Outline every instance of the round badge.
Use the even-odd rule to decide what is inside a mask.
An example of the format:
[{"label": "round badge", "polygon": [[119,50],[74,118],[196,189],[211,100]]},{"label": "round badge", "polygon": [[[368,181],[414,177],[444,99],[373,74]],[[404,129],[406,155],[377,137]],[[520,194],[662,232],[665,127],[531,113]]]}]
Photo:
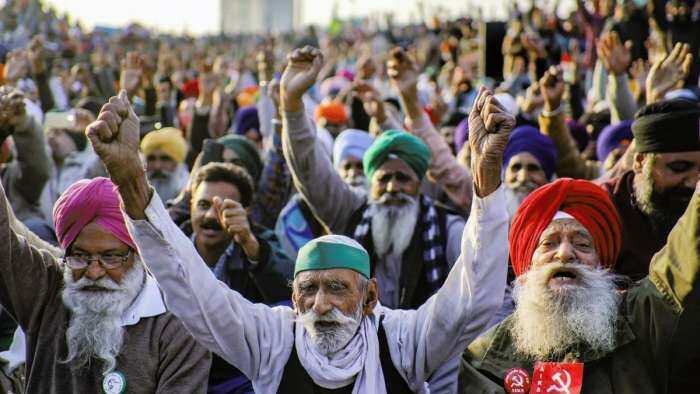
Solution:
[{"label": "round badge", "polygon": [[123,373],[119,372],[110,372],[103,378],[102,385],[103,390],[105,394],[120,394],[125,392],[126,386],[126,380]]},{"label": "round badge", "polygon": [[504,387],[508,394],[522,394],[529,393],[531,383],[529,375],[525,369],[519,368],[512,368],[507,371],[504,378]]}]

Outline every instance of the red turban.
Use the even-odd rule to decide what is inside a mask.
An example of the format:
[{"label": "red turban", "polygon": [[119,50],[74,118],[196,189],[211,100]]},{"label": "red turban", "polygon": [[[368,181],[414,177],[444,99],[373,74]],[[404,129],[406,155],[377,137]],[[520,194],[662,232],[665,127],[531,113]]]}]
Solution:
[{"label": "red turban", "polygon": [[335,101],[320,103],[316,108],[315,113],[315,118],[317,121],[321,118],[325,118],[328,123],[336,125],[346,123],[348,120],[348,114],[343,104]]},{"label": "red turban", "polygon": [[74,183],[61,195],[54,206],[53,215],[57,238],[61,247],[66,251],[84,227],[91,222],[95,222],[131,248],[136,249],[135,244],[128,233],[120,206],[120,200],[114,184],[107,178],[100,177],[89,180],[85,179]]},{"label": "red turban", "polygon": [[621,225],[617,211],[607,193],[599,186],[589,181],[566,178],[561,178],[534,191],[523,201],[516,213],[510,228],[509,239],[510,255],[515,275],[519,276],[529,270],[534,252],[539,242],[541,235],[551,222],[557,211],[562,211],[568,213],[585,227],[593,237],[595,246],[602,265],[609,268],[615,264],[621,248]]}]

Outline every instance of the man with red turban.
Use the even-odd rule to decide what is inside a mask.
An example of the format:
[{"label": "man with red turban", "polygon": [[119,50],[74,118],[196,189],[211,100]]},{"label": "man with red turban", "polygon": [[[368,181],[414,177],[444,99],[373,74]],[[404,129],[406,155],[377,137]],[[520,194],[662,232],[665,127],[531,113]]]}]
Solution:
[{"label": "man with red turban", "polygon": [[10,225],[12,221],[4,190],[0,187],[0,304],[18,323],[22,331],[15,338],[26,337],[26,346],[17,346],[26,352],[26,392],[47,393],[87,393],[91,392],[122,393],[128,388],[128,393],[205,393],[211,357],[202,346],[198,345],[175,316],[167,312],[155,280],[147,273],[125,224],[115,186],[108,178],[96,178],[73,183],[59,198],[53,210],[57,238],[64,254],[62,261],[56,256],[57,252],[37,244]]},{"label": "man with red turban", "polygon": [[691,324],[699,318],[700,298],[696,287],[700,265],[700,198],[697,188],[688,209],[670,234],[666,246],[652,258],[649,275],[623,292],[618,291],[618,282],[622,277],[611,273],[622,246],[620,218],[608,194],[590,181],[562,178],[531,193],[520,206],[511,225],[509,243],[512,266],[517,277],[514,287],[515,310],[511,315],[470,344],[463,354],[459,382],[461,393],[527,393],[531,392],[604,393],[640,393],[697,392],[697,387],[684,387],[679,391],[667,391],[670,382],[682,380],[689,366],[687,360],[693,357],[679,357],[675,343],[695,340]]}]

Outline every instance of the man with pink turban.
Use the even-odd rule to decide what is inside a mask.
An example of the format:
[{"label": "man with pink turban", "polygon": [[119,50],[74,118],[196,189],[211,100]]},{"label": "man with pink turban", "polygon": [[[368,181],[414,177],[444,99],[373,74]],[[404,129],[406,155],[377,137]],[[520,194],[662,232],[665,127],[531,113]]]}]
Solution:
[{"label": "man with pink turban", "polygon": [[533,191],[521,204],[511,224],[509,239],[510,257],[516,277],[514,292],[516,307],[513,314],[474,341],[464,352],[459,379],[461,393],[520,393],[535,392],[604,393],[663,393],[698,392],[694,377],[697,364],[697,353],[689,353],[678,344],[692,344],[695,340],[700,309],[700,295],[697,282],[700,270],[700,194],[696,189],[688,208],[671,232],[666,244],[652,259],[648,276],[620,291],[618,286],[623,277],[611,273],[622,248],[621,224],[615,206],[606,192],[590,181],[562,178]]},{"label": "man with pink turban", "polygon": [[45,393],[85,393],[94,392],[117,393],[138,393],[205,393],[211,355],[193,339],[177,318],[167,311],[155,280],[147,272],[136,251],[136,247],[126,228],[115,186],[107,177],[75,182],[59,198],[53,210],[57,238],[64,255],[62,260],[51,251],[11,227],[10,210],[2,188],[0,194],[0,304],[18,323],[26,339],[26,392]]}]

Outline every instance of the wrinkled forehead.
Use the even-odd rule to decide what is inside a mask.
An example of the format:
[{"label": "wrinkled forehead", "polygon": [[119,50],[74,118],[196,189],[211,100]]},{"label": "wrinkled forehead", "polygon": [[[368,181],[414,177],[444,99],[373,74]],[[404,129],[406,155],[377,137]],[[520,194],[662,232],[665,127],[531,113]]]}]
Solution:
[{"label": "wrinkled forehead", "polygon": [[322,284],[320,283],[342,282],[348,284],[358,284],[360,274],[354,270],[343,268],[334,268],[336,269],[318,270],[309,270],[298,273],[294,280],[295,284],[309,283]]},{"label": "wrinkled forehead", "polygon": [[374,174],[379,174],[379,177],[387,173],[391,173],[400,172],[415,178],[417,179],[417,175],[414,171],[405,161],[401,159],[397,156],[392,154],[381,166],[380,165]]},{"label": "wrinkled forehead", "polygon": [[544,239],[556,236],[570,236],[577,235],[585,237],[592,240],[593,238],[589,231],[578,221],[572,218],[560,218],[552,221],[543,232],[540,237],[540,241]]}]

